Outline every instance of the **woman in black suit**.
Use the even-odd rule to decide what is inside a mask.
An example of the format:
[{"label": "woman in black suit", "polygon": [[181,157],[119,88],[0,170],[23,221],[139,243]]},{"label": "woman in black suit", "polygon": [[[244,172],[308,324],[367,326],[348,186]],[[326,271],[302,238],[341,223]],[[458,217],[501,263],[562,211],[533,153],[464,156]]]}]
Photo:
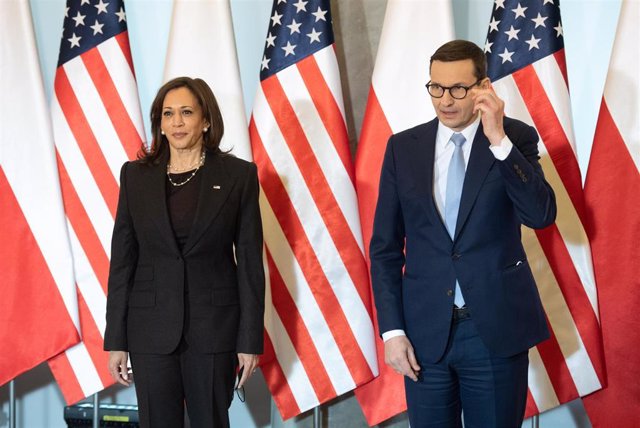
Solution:
[{"label": "woman in black suit", "polygon": [[120,179],[120,193],[113,234],[107,300],[107,320],[104,348],[109,351],[109,369],[115,380],[124,385],[130,385],[127,363],[130,356],[135,379],[141,427],[179,427],[183,425],[185,402],[192,427],[229,426],[228,409],[232,400],[236,369],[240,369],[239,388],[256,369],[263,346],[264,280],[262,258],[262,231],[258,200],[259,190],[256,165],[221,152],[219,144],[223,134],[222,117],[213,93],[203,80],[182,77],[171,80],[161,87],[151,107],[152,144],[149,150],[143,147],[139,160],[123,164]]}]

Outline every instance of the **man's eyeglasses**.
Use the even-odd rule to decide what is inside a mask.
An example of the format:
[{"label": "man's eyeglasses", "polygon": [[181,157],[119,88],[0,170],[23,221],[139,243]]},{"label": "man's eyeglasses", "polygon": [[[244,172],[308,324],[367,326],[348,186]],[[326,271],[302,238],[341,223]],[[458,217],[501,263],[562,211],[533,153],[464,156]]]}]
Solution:
[{"label": "man's eyeglasses", "polygon": [[430,95],[434,98],[442,98],[447,89],[452,98],[457,99],[464,99],[467,95],[468,91],[473,87],[479,84],[483,79],[479,79],[473,84],[469,86],[455,85],[450,87],[446,87],[438,84],[429,82],[425,85]]}]

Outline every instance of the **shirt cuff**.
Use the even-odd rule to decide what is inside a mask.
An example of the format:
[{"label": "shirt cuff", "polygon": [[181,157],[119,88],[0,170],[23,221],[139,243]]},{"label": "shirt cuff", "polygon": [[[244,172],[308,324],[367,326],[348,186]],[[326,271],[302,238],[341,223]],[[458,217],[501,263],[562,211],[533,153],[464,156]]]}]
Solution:
[{"label": "shirt cuff", "polygon": [[492,152],[494,156],[497,160],[504,161],[508,156],[513,146],[513,144],[508,137],[508,136],[504,135],[506,136],[501,140],[500,144],[496,146],[491,144],[489,147]]},{"label": "shirt cuff", "polygon": [[402,336],[406,336],[405,331],[401,329],[394,329],[396,330],[392,330],[382,333],[382,338],[384,342],[385,342],[394,337]]}]

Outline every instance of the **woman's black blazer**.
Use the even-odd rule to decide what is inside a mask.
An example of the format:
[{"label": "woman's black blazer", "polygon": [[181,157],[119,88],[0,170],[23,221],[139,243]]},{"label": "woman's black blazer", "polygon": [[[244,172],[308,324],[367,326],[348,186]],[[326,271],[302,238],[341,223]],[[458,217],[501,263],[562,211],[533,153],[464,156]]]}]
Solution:
[{"label": "woman's black blazer", "polygon": [[[184,331],[188,343],[202,353],[233,352],[260,354],[263,350],[264,276],[262,257],[262,230],[258,199],[259,188],[256,165],[231,156],[208,151],[205,163],[197,174],[202,174],[194,222],[182,253],[178,248],[168,214],[166,192],[166,171],[168,152],[157,165],[143,164],[138,161],[128,162],[123,165],[120,178],[120,193],[113,234],[109,276],[104,349],[144,353],[168,354],[177,348]],[[188,280],[188,291],[185,295],[185,284]]]}]

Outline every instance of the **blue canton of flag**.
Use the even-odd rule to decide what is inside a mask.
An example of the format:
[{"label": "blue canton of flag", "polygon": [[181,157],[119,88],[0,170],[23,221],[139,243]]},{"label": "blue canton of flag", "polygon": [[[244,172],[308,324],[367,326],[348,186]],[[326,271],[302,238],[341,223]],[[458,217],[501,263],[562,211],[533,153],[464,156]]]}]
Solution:
[{"label": "blue canton of flag", "polygon": [[285,0],[277,0],[273,5],[263,58],[261,64],[260,80],[263,80],[283,69],[332,44],[334,40],[329,2],[325,0],[299,0],[295,3],[289,3]]},{"label": "blue canton of flag", "polygon": [[563,30],[560,17],[559,0],[540,0],[519,2],[516,7],[512,8],[514,2],[509,2],[505,7],[505,0],[495,1],[484,50],[487,56],[490,81],[495,81],[555,52],[564,48],[563,35]]},{"label": "blue canton of flag", "polygon": [[77,56],[84,53],[110,38],[127,30],[124,3],[120,0],[112,0],[108,2],[101,0],[91,2],[90,0],[68,1],[65,10],[65,14],[58,66],[63,64]]}]

